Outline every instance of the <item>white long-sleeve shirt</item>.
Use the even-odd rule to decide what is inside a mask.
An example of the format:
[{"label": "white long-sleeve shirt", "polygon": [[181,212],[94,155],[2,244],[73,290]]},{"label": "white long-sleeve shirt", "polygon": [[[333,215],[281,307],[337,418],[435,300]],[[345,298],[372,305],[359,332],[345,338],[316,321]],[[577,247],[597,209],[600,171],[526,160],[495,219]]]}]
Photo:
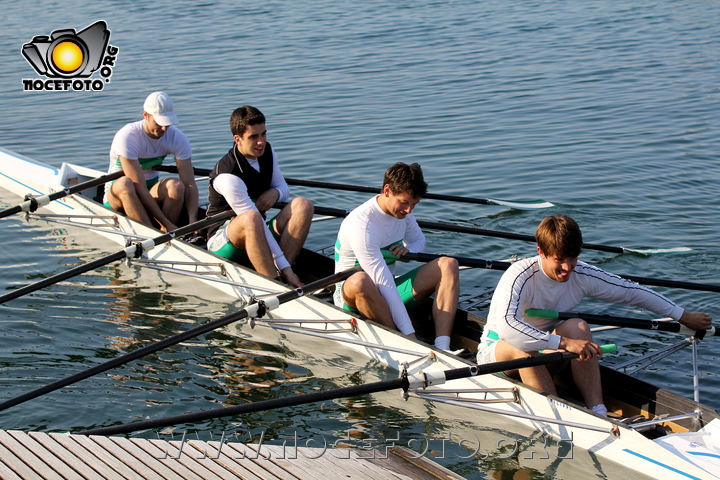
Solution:
[{"label": "white long-sleeve shirt", "polygon": [[524,315],[525,310],[532,308],[566,312],[571,311],[585,296],[608,302],[637,306],[663,316],[668,316],[677,320],[682,316],[684,310],[662,295],[646,287],[622,278],[583,262],[578,262],[567,282],[560,282],[552,279],[542,270],[540,255],[514,263],[501,277],[492,299],[486,326],[483,333],[482,342],[493,342],[489,332],[495,332],[499,338],[522,351],[533,351],[558,348],[561,337],[550,332],[562,321],[532,318]]},{"label": "white long-sleeve shirt", "polygon": [[[343,221],[339,230],[335,250],[335,273],[340,272],[359,264],[372,279],[390,308],[393,320],[400,332],[407,335],[414,332],[410,318],[397,290],[394,280],[395,264],[388,265],[385,261],[381,249],[386,248],[395,243],[401,242],[411,252],[422,252],[425,247],[425,238],[413,214],[409,214],[403,219],[396,218],[384,212],[377,203],[377,197],[374,197],[352,211]],[[336,305],[342,307],[343,302],[341,292],[343,286],[337,286],[335,296]]]}]

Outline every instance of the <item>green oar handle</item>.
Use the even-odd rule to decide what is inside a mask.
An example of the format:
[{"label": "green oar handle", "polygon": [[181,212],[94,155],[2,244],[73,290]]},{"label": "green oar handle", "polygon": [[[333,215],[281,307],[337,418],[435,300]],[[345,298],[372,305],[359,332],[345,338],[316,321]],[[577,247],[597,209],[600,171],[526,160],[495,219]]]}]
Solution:
[{"label": "green oar handle", "polygon": [[[604,354],[617,353],[618,349],[616,344],[603,344],[605,345],[600,345],[600,349],[602,354]],[[540,350],[539,352],[540,354],[544,354],[544,350]]]},{"label": "green oar handle", "polygon": [[559,312],[550,310],[536,309],[531,309],[525,310],[525,315],[529,317],[545,319],[555,320],[559,319]]}]

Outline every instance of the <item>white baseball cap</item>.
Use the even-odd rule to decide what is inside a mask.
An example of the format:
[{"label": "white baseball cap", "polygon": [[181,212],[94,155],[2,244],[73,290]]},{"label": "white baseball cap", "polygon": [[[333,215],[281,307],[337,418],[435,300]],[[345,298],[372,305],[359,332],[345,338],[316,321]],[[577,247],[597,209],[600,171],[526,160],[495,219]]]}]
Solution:
[{"label": "white baseball cap", "polygon": [[180,123],[174,112],[174,108],[172,100],[169,95],[163,92],[152,92],[146,99],[143,107],[144,111],[153,116],[158,125],[163,126],[176,125]]}]

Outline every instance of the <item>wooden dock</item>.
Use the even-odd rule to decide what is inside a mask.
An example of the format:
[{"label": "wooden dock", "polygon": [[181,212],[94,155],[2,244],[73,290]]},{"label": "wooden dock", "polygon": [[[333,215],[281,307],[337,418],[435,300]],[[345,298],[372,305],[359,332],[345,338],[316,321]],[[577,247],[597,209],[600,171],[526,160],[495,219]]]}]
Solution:
[{"label": "wooden dock", "polygon": [[290,449],[281,445],[251,445],[238,442],[170,441],[135,438],[94,436],[0,430],[0,476],[3,480],[32,479],[60,480],[71,479],[169,479],[219,480],[224,479],[274,480],[325,480],[337,478],[379,480],[455,480],[463,478],[424,457],[415,459],[416,452],[397,446],[386,451],[351,448],[326,449],[299,447]]}]

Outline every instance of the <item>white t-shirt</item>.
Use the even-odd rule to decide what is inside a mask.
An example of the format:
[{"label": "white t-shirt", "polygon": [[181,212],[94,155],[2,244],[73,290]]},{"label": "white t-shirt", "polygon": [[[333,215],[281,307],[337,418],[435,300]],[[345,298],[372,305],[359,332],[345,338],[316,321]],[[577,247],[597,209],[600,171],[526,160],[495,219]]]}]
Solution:
[{"label": "white t-shirt", "polygon": [[[393,320],[400,332],[407,335],[414,332],[410,318],[397,290],[394,280],[395,264],[387,265],[380,250],[400,241],[412,253],[422,252],[425,247],[425,238],[413,214],[409,214],[402,220],[385,213],[380,207],[375,196],[352,211],[343,221],[339,230],[335,250],[335,273],[340,272],[359,264],[372,279],[390,308]],[[337,306],[342,307],[343,302],[341,293],[342,285],[338,285],[334,299]]]},{"label": "white t-shirt", "polygon": [[[190,143],[186,135],[174,126],[170,126],[163,136],[158,139],[151,138],[144,130],[145,119],[125,125],[115,134],[110,151],[110,160],[108,173],[113,173],[122,170],[120,156],[133,160],[139,160],[143,168],[146,181],[158,177],[159,173],[151,168],[160,165],[168,154],[174,155],[176,161],[183,161],[190,160],[192,156],[192,151]],[[104,202],[108,201],[107,196],[111,183],[106,183]]]}]

